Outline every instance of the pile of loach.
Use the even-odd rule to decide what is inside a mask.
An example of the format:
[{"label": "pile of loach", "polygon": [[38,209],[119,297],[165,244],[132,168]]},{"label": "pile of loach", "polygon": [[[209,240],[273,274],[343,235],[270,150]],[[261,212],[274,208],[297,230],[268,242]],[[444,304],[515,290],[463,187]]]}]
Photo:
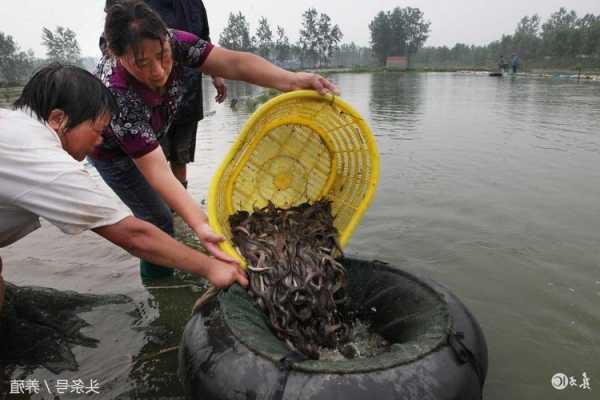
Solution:
[{"label": "pile of loach", "polygon": [[324,348],[334,349],[350,339],[350,327],[343,317],[343,309],[347,302],[345,268],[335,259],[342,254],[337,238],[338,232],[334,226],[330,201],[322,200],[312,204],[306,203],[287,209],[276,208],[272,203],[251,213],[241,211],[231,216],[229,220],[235,245],[248,262],[249,292],[266,316],[274,333],[291,348],[312,359],[319,359],[319,349]]}]

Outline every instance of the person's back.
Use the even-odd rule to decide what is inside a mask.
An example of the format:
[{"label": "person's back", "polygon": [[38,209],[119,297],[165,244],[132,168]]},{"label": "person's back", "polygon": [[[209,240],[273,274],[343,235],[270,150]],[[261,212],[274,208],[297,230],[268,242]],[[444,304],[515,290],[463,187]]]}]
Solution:
[{"label": "person's back", "polygon": [[201,0],[178,0],[174,1],[156,0],[145,0],[145,2],[159,14],[168,27],[193,33],[197,36],[207,41],[210,41],[210,36],[209,27],[206,10]]}]

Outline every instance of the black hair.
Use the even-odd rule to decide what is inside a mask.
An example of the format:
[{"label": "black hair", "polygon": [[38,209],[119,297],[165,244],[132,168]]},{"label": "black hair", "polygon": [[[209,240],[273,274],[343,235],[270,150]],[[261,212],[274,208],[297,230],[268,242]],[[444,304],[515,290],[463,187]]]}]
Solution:
[{"label": "black hair", "polygon": [[114,115],[118,113],[117,103],[108,88],[97,78],[89,72],[76,66],[53,63],[42,68],[34,74],[25,86],[20,96],[14,103],[15,109],[29,108],[41,122],[47,122],[53,109],[61,109],[67,117],[65,128],[67,130],[89,120],[93,121],[106,114]]},{"label": "black hair", "polygon": [[111,7],[119,2],[121,0],[106,0],[104,9],[105,13],[106,11],[107,13],[110,8]]},{"label": "black hair", "polygon": [[105,23],[104,32],[110,51],[114,56],[121,57],[131,48],[137,58],[139,54],[142,41],[147,39],[160,41],[161,47],[169,35],[167,26],[156,12],[141,0],[122,0],[113,5],[108,9]]}]

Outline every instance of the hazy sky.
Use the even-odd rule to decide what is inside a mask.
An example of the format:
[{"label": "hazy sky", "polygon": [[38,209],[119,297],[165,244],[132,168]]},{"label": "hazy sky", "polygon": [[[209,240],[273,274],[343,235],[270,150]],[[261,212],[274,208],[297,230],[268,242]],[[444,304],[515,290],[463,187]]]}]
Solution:
[{"label": "hazy sky", "polygon": [[[256,0],[252,1],[230,0],[205,0],[213,41],[217,42],[220,33],[226,24],[230,12],[241,11],[249,21],[252,33],[254,33],[260,17],[266,16],[274,32],[276,24],[283,26],[292,43],[297,40],[303,11],[311,7],[329,15],[340,27],[344,35],[342,42],[353,41],[360,45],[368,45],[370,37],[368,24],[379,11],[408,6],[420,8],[431,23],[431,33],[426,45],[453,45],[458,42],[470,44],[484,44],[497,39],[504,33],[512,33],[521,17],[538,13],[543,20],[562,6],[575,10],[580,16],[589,13],[600,15],[600,0],[502,0],[498,1],[480,0],[413,0],[409,1],[377,0],[356,1],[348,0]],[[41,27],[45,26],[53,30],[58,25],[69,27],[76,32],[84,56],[98,56],[97,39],[103,25],[103,0],[0,0],[0,31],[13,37],[23,50],[31,49],[39,56],[44,56],[45,50],[41,43]],[[352,4],[360,4],[359,8]]]}]

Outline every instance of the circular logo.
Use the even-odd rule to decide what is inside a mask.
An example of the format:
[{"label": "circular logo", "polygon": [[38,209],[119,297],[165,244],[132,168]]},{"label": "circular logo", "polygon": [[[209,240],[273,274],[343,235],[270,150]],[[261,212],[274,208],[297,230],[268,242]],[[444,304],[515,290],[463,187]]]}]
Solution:
[{"label": "circular logo", "polygon": [[569,379],[568,378],[565,374],[561,373],[557,373],[551,378],[551,383],[554,389],[559,390],[563,390],[567,388],[569,383]]}]

